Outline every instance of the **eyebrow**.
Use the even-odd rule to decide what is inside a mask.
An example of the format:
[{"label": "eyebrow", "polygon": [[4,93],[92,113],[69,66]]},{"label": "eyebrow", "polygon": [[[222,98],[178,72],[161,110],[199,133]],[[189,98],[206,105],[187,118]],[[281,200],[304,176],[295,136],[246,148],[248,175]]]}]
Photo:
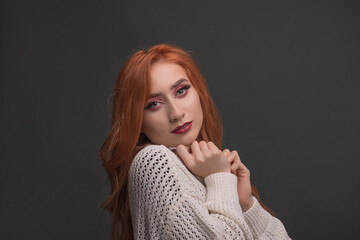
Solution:
[{"label": "eyebrow", "polygon": [[[180,85],[180,84],[184,82],[188,82],[188,80],[184,78],[182,78],[178,80],[170,87],[170,91],[171,90],[175,88]],[[160,96],[160,93],[152,93],[149,98],[152,98]]]}]

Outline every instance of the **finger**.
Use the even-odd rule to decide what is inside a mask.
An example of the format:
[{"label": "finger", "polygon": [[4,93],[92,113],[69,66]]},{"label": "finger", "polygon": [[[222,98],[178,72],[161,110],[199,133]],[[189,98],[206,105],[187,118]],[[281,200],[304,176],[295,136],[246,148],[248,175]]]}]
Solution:
[{"label": "finger", "polygon": [[240,161],[239,162],[239,169],[246,172],[250,172],[248,168]]},{"label": "finger", "polygon": [[230,164],[233,164],[236,159],[236,154],[233,152],[232,152],[228,154],[227,159]]},{"label": "finger", "polygon": [[228,149],[224,149],[223,152],[224,156],[227,158],[230,153],[230,150]]},{"label": "finger", "polygon": [[185,146],[187,150],[191,155],[192,152],[190,146],[191,145],[187,145]]},{"label": "finger", "polygon": [[207,143],[209,150],[215,150],[213,151],[218,150],[220,149],[212,142],[211,141],[207,142]]},{"label": "finger", "polygon": [[234,154],[237,161],[240,162],[243,167],[241,168],[245,167],[246,168],[244,164],[243,164],[237,151],[235,150],[230,153]]},{"label": "finger", "polygon": [[231,168],[231,172],[235,172],[240,169],[241,169],[240,162],[236,161],[231,165],[230,170]]},{"label": "finger", "polygon": [[196,141],[195,141],[191,144],[191,148],[193,155],[194,158],[197,159],[201,158],[202,160],[202,156],[203,156],[199,146],[199,143]]},{"label": "finger", "polygon": [[174,148],[177,149],[177,147],[182,146],[180,147],[185,147],[189,154],[190,153],[191,154],[192,153],[191,150],[190,145],[186,145],[180,144],[176,147]]},{"label": "finger", "polygon": [[205,141],[201,141],[199,144],[200,149],[203,153],[209,151],[209,149]]},{"label": "finger", "polygon": [[235,159],[234,163],[232,164],[230,168],[233,169],[230,171],[232,171],[236,168],[238,169],[235,171],[240,171],[241,173],[245,173],[250,175],[250,171],[249,170],[243,163],[238,156],[237,152],[235,150],[233,154],[236,156]]},{"label": "finger", "polygon": [[180,145],[177,146],[176,150],[178,154],[183,161],[187,166],[192,164],[193,160],[193,156],[191,155],[186,147],[186,146],[180,144]]}]

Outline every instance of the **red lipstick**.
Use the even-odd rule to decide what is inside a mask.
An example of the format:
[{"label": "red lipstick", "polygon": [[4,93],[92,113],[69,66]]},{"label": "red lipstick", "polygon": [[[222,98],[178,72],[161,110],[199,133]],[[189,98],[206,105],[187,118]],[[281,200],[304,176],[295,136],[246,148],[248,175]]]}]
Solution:
[{"label": "red lipstick", "polygon": [[170,132],[176,134],[181,134],[186,132],[190,130],[192,126],[192,121],[188,122],[187,122],[182,125],[181,125],[177,127],[172,131]]}]

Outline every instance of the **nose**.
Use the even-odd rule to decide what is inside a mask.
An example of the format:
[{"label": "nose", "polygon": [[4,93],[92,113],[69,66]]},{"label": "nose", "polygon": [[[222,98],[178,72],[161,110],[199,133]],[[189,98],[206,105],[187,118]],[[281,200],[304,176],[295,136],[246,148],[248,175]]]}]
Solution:
[{"label": "nose", "polygon": [[170,100],[168,106],[169,106],[168,110],[168,114],[170,122],[176,122],[180,120],[184,117],[185,113],[180,103],[176,102],[176,100]]}]

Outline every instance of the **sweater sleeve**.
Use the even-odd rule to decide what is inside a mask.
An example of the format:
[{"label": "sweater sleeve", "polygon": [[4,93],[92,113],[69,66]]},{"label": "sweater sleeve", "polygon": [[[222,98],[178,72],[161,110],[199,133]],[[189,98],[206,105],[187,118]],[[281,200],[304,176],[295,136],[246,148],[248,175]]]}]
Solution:
[{"label": "sweater sleeve", "polygon": [[[237,193],[237,177],[229,173],[218,173],[207,176],[204,180],[206,187],[206,193],[203,197],[200,192],[191,183],[192,180],[178,165],[174,164],[174,156],[163,146],[152,145],[147,147],[137,154],[131,166],[129,174],[129,193],[130,207],[134,236],[135,239],[254,239],[257,233],[248,225],[240,206]],[[256,225],[257,218],[255,216],[254,223]],[[247,219],[251,221],[251,217]]]},{"label": "sweater sleeve", "polygon": [[133,229],[135,239],[249,239],[253,239],[252,233],[245,220],[238,200],[237,191],[237,177],[229,173],[218,173],[207,176],[204,180],[206,185],[207,190],[205,199],[200,196],[197,191],[188,187],[190,181],[174,163],[172,157],[162,146],[149,146],[142,150],[135,158],[131,166],[129,174],[129,190],[130,210],[132,219]]},{"label": "sweater sleeve", "polygon": [[274,217],[265,210],[261,206],[257,199],[253,196],[254,202],[252,207],[244,213],[245,219],[252,232],[255,239],[267,239],[284,240],[290,239],[284,226],[280,220]]}]

